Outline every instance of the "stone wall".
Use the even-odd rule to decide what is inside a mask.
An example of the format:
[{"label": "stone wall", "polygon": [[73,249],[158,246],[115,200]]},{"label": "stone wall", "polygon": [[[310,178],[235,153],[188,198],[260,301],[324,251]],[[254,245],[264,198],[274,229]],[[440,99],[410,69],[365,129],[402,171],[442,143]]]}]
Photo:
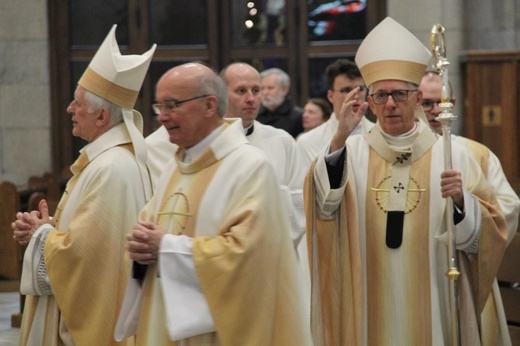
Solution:
[{"label": "stone wall", "polygon": [[504,0],[498,1],[476,0],[466,1],[464,6],[466,35],[464,45],[466,50],[516,50],[520,49],[520,0]]},{"label": "stone wall", "polygon": [[21,185],[32,175],[39,175],[51,169],[50,102],[47,15],[46,0],[1,0],[0,5],[0,181],[7,180]]}]

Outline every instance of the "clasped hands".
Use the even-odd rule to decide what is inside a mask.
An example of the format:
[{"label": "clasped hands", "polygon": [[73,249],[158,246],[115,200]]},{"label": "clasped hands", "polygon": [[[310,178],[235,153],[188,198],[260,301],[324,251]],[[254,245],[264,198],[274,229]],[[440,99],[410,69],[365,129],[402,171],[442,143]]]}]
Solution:
[{"label": "clasped hands", "polygon": [[13,230],[13,239],[17,241],[20,245],[24,246],[28,244],[32,236],[41,225],[52,222],[49,216],[48,204],[44,198],[39,203],[38,210],[34,210],[30,212],[18,212],[16,215],[16,220],[12,222],[11,226]]},{"label": "clasped hands", "polygon": [[126,236],[127,242],[126,248],[129,253],[130,258],[138,263],[148,265],[156,262],[161,241],[163,236],[168,233],[164,228],[151,222],[141,222],[134,226],[132,231]]}]

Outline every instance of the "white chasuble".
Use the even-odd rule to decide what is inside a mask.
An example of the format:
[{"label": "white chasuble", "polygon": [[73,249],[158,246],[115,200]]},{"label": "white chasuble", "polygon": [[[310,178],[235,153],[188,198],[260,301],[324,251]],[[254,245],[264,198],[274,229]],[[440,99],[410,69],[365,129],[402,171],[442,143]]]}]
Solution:
[{"label": "white chasuble", "polygon": [[[47,280],[53,295],[44,295],[36,289],[28,293],[24,310],[21,332],[20,344],[35,345],[88,345],[92,344],[105,345],[133,344],[133,340],[115,341],[113,333],[130,269],[125,254],[125,236],[135,223],[139,211],[146,202],[140,171],[132,152],[131,141],[123,123],[114,127],[82,149],[81,154],[71,169],[74,173],[60,202],[52,225],[42,225],[31,242],[41,238],[39,234],[46,234],[45,242],[35,251],[26,252],[23,271],[32,273],[38,269],[25,265],[30,257],[40,256],[44,261],[44,270],[37,275],[28,275],[41,283]],[[37,287],[34,282],[24,287]]]},{"label": "white chasuble", "polygon": [[[142,212],[140,218],[164,225],[171,234],[165,235],[161,243],[158,264],[149,265],[141,288],[138,280],[130,280],[116,335],[120,337],[136,334],[137,345],[310,345],[310,332],[305,312],[301,281],[297,273],[297,259],[291,239],[278,181],[272,166],[262,152],[248,143],[240,121],[225,119],[225,128],[199,157],[194,157],[191,163],[180,162],[179,156],[166,167],[160,180],[155,195]],[[178,321],[182,317],[189,326],[182,335]],[[202,298],[206,302],[211,319],[206,318]],[[202,295],[192,294],[198,285]],[[177,287],[183,286],[190,288],[191,293]]]},{"label": "white chasuble", "polygon": [[[452,136],[453,140],[463,145],[480,166],[496,197],[501,210],[506,219],[508,232],[508,243],[512,240],[517,231],[520,209],[520,200],[514,190],[509,183],[502,168],[500,161],[495,154],[482,144],[473,140],[459,136]],[[495,279],[492,290],[481,316],[482,336],[484,344],[510,345],[511,343],[504,309],[499,288],[498,283]]]},{"label": "white chasuble", "polygon": [[286,208],[290,223],[291,235],[296,248],[299,244],[305,232],[305,220],[303,204],[303,184],[305,173],[301,165],[294,138],[285,131],[259,122],[255,121],[253,126],[254,130],[247,138],[253,146],[257,147],[265,153],[269,161],[273,164],[276,174],[279,179],[283,198],[283,203]]}]

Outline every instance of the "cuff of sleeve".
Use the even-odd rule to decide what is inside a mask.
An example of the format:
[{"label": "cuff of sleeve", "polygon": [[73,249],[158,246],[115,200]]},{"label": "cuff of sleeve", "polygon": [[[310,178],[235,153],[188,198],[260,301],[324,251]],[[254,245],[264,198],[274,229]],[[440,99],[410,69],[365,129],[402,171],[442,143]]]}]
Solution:
[{"label": "cuff of sleeve", "polygon": [[202,291],[193,260],[191,247],[193,239],[186,236],[165,235],[161,242],[158,264],[161,272],[161,285],[163,298],[165,302],[168,331],[172,340],[179,340],[198,335],[215,331],[215,327],[207,301]]},{"label": "cuff of sleeve", "polygon": [[475,242],[478,242],[478,239],[481,221],[481,214],[480,205],[477,198],[468,192],[464,190],[464,207],[462,219],[456,224],[456,241],[458,249],[464,250],[475,246]]}]

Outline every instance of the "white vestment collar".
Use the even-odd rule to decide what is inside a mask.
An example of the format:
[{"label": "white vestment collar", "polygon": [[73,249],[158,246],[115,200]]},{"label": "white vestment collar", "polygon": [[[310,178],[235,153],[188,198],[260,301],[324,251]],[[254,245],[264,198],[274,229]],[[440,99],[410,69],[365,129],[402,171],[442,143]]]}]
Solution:
[{"label": "white vestment collar", "polygon": [[223,130],[225,124],[222,124],[201,141],[192,147],[187,149],[180,149],[183,150],[178,157],[185,163],[190,163],[194,161],[198,157],[208,148],[215,139]]}]

